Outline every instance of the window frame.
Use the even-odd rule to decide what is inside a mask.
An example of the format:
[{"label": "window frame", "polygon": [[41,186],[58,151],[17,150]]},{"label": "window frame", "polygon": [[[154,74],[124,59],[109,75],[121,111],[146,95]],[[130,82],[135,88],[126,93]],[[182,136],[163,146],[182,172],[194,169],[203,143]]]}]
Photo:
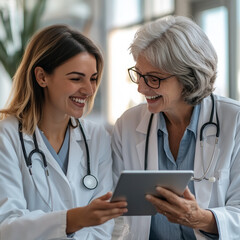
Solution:
[{"label": "window frame", "polygon": [[228,97],[239,100],[238,85],[238,69],[239,63],[238,54],[237,54],[239,50],[236,51],[240,46],[238,43],[239,34],[237,29],[238,15],[237,0],[221,0],[223,1],[215,0],[192,0],[191,5],[192,15],[198,24],[200,24],[198,17],[199,13],[206,10],[223,6],[227,9],[228,13],[228,50],[228,67],[227,65],[228,71]]}]

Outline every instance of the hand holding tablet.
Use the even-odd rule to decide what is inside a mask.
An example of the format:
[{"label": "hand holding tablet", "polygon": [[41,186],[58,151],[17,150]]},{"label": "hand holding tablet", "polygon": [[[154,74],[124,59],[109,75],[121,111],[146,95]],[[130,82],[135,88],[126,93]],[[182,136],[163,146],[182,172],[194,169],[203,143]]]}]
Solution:
[{"label": "hand holding tablet", "polygon": [[181,196],[193,175],[193,171],[189,170],[166,171],[158,170],[160,171],[142,170],[136,171],[123,171],[120,176],[116,187],[111,198],[111,202],[125,200],[128,202],[128,212],[124,214],[129,216],[146,215],[152,215],[156,214],[156,210],[154,206],[149,202],[145,198],[146,194],[149,194],[160,197],[156,191],[156,187],[159,186],[166,188],[172,191]]}]

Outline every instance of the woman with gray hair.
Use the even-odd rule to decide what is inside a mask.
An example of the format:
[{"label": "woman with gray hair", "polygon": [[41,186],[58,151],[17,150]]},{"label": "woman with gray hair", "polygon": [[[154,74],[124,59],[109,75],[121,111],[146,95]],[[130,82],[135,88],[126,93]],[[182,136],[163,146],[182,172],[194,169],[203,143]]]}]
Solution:
[{"label": "woman with gray hair", "polygon": [[[122,170],[194,170],[194,177],[185,190],[182,197],[167,189],[157,186],[156,191],[165,198],[161,199],[146,194],[146,199],[154,205],[158,213],[153,216],[124,216],[124,225],[129,227],[124,239],[136,239],[140,240],[157,239],[240,239],[239,221],[240,217],[240,177],[239,173],[240,165],[240,123],[239,119],[240,111],[240,104],[236,101],[213,94],[217,68],[217,55],[210,41],[198,25],[188,18],[179,16],[171,16],[148,23],[138,30],[130,47],[130,51],[136,63],[134,67],[128,69],[130,79],[138,85],[138,91],[146,97],[146,104],[141,104],[126,111],[117,121],[114,127],[112,140],[114,177],[116,182]],[[120,226],[116,225],[116,231]]]}]

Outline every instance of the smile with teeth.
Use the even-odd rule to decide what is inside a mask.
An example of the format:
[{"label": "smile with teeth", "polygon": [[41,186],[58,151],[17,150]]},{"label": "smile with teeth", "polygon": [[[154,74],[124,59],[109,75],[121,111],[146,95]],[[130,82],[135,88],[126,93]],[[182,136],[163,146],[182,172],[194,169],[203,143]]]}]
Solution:
[{"label": "smile with teeth", "polygon": [[77,98],[75,97],[71,97],[71,100],[77,103],[81,103],[84,104],[86,100],[86,99]]},{"label": "smile with teeth", "polygon": [[146,99],[151,99],[149,100],[160,98],[161,96],[162,95],[157,95],[155,96],[146,96],[145,95]]}]

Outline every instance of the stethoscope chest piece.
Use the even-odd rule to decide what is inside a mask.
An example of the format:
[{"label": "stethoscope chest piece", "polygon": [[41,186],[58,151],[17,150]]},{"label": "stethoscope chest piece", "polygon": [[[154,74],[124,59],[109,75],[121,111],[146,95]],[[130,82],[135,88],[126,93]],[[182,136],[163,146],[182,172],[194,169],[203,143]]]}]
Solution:
[{"label": "stethoscope chest piece", "polygon": [[96,188],[98,184],[98,182],[95,176],[94,176],[90,174],[87,175],[82,178],[83,184],[87,189],[92,190]]}]

